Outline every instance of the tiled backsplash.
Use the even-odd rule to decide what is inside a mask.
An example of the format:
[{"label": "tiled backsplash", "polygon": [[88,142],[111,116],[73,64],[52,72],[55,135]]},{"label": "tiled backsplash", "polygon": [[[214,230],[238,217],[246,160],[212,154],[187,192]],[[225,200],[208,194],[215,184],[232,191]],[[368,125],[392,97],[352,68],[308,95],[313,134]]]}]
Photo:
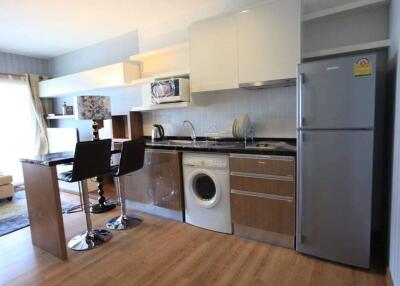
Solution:
[{"label": "tiled backsplash", "polygon": [[256,137],[273,137],[296,138],[296,92],[295,87],[283,87],[281,88],[275,88],[256,90],[248,90],[242,89],[200,94],[195,94],[192,99],[195,104],[193,107],[177,109],[163,110],[148,112],[143,113],[144,131],[145,135],[150,136],[153,123],[158,123],[163,125],[167,136],[189,136],[191,133],[187,126],[182,125],[183,120],[190,120],[193,124],[195,128],[197,136],[207,136],[208,133],[223,132],[228,136],[232,136],[231,128],[234,118],[244,113],[248,114],[255,128]]}]

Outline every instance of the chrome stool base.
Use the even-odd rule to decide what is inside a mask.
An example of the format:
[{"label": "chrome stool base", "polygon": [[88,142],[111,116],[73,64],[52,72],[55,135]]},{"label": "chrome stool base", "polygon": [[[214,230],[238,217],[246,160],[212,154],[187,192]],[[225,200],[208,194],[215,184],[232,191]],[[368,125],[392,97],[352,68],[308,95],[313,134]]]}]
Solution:
[{"label": "chrome stool base", "polygon": [[92,235],[90,235],[87,231],[81,234],[74,237],[69,241],[68,246],[70,248],[74,250],[79,251],[89,250],[94,248],[108,241],[112,238],[112,233],[107,230],[100,229],[96,229],[92,231]]},{"label": "chrome stool base", "polygon": [[113,218],[106,223],[106,227],[109,229],[116,230],[124,230],[136,227],[137,226],[141,223],[142,223],[142,218],[136,215],[132,214],[128,215],[122,215]]}]

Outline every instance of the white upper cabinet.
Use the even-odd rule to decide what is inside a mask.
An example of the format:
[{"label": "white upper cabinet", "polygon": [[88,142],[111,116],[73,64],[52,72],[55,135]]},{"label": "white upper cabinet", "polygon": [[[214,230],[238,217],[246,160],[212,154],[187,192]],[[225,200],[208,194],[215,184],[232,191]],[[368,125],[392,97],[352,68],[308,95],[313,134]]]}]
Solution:
[{"label": "white upper cabinet", "polygon": [[286,79],[292,78],[296,78],[296,67],[300,62],[300,0],[276,0],[236,13],[237,29],[238,71],[238,79],[240,84],[253,83]]},{"label": "white upper cabinet", "polygon": [[300,62],[300,0],[270,0],[236,13],[195,23],[189,29],[190,48],[191,91],[196,92],[219,90],[250,86],[256,86],[278,81],[296,78],[296,67]]},{"label": "white upper cabinet", "polygon": [[191,26],[189,31],[190,47],[190,73],[191,92],[197,92],[219,90],[238,88],[238,74],[236,30],[235,15],[222,17],[196,23]]}]

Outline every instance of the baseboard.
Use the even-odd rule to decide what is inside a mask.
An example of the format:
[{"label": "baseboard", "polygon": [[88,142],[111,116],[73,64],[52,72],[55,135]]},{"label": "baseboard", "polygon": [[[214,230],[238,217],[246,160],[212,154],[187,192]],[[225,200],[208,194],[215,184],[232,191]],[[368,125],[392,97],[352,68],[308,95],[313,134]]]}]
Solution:
[{"label": "baseboard", "polygon": [[79,195],[79,192],[73,190],[60,188],[60,191],[66,193],[70,194]]},{"label": "baseboard", "polygon": [[389,267],[387,267],[386,270],[386,285],[389,286],[394,286],[394,285],[391,273]]},{"label": "baseboard", "polygon": [[294,236],[287,235],[258,229],[234,223],[233,226],[233,234],[244,238],[258,241],[288,248],[294,249]]},{"label": "baseboard", "polygon": [[152,205],[153,204],[147,204],[133,201],[129,200],[126,200],[126,205],[127,209],[135,210],[150,214],[150,215],[154,215],[173,220],[183,222],[183,212],[181,211],[172,210]]}]

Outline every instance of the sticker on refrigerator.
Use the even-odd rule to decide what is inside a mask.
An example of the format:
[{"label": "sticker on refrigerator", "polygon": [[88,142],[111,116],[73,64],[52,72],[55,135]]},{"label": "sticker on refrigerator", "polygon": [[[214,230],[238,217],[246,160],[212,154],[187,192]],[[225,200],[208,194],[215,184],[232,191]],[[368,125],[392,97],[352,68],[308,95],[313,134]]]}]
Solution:
[{"label": "sticker on refrigerator", "polygon": [[353,75],[356,77],[371,76],[372,74],[372,65],[371,61],[367,58],[360,58],[362,59],[358,59],[354,64],[353,71]]}]

